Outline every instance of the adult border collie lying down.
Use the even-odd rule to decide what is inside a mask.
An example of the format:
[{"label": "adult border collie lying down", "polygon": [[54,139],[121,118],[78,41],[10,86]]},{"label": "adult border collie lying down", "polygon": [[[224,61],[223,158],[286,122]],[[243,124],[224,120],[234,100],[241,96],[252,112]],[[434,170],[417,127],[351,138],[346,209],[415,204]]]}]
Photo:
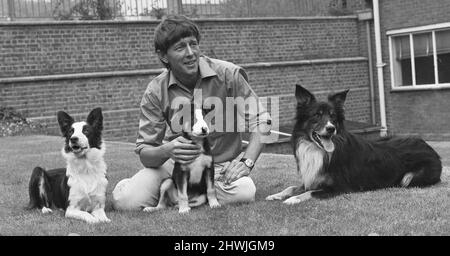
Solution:
[{"label": "adult border collie lying down", "polygon": [[73,118],[62,110],[57,113],[58,122],[62,133],[65,138],[65,145],[62,150],[62,154],[67,163],[66,168],[53,169],[47,171],[40,167],[37,167],[33,170],[29,185],[29,191],[30,201],[27,209],[40,208],[43,214],[52,212],[51,208],[59,208],[65,210],[65,217],[83,220],[89,223],[106,222],[110,222],[106,215],[104,210],[106,197],[106,190],[108,182],[106,176],[106,171],[107,167],[103,158],[105,151],[105,146],[102,140],[101,134],[103,127],[103,116],[100,108],[96,108],[90,112],[86,122],[74,122]]},{"label": "adult border collie lying down", "polygon": [[292,137],[295,157],[301,178],[299,186],[291,186],[279,193],[268,196],[265,200],[283,200],[287,204],[296,204],[314,197],[325,198],[341,193],[372,190],[389,187],[421,187],[435,184],[440,181],[442,167],[440,156],[423,140],[419,138],[409,138],[387,137],[372,141],[368,141],[345,130],[344,123],[344,104],[348,90],[328,96],[328,102],[318,102],[312,93],[297,84],[295,94],[297,101],[297,115]]}]

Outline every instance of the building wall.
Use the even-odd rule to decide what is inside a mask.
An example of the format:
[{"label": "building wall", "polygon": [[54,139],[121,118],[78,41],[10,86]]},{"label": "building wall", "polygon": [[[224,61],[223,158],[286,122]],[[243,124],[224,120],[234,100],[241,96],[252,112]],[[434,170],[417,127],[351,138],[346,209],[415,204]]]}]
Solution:
[{"label": "building wall", "polygon": [[449,22],[450,5],[450,1],[446,0],[434,0],[430,1],[410,0],[391,0],[387,1],[380,1],[381,37],[382,38],[383,62],[388,64],[384,69],[384,77],[386,96],[388,127],[390,133],[402,135],[417,135],[425,137],[427,139],[450,139],[450,131],[448,128],[450,125],[450,100],[450,90],[446,89],[440,90],[396,92],[391,91],[388,38],[385,32],[389,30],[405,28]]},{"label": "building wall", "polygon": [[[148,82],[160,72],[161,68],[153,49],[153,35],[157,21],[111,22],[92,21],[83,22],[0,23],[0,88],[0,105],[14,107],[28,117],[45,123],[57,133],[55,113],[60,110],[65,110],[81,119],[94,107],[101,106],[105,114],[106,138],[120,140],[135,140],[138,125],[139,103]],[[243,66],[248,72],[251,85],[259,96],[279,96],[280,108],[280,125],[291,124],[294,116],[295,101],[293,96],[295,84],[299,83],[325,97],[329,92],[350,88],[347,108],[348,119],[358,121],[370,121],[370,114],[367,63],[360,41],[360,25],[355,16],[340,17],[268,19],[196,20],[202,33],[201,48],[206,55],[230,61]]]}]

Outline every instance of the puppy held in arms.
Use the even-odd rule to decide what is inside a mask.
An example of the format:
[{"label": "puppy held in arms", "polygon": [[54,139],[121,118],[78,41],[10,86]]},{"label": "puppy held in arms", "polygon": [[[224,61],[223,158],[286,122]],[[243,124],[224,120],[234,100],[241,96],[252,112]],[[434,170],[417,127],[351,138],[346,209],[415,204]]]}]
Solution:
[{"label": "puppy held in arms", "polygon": [[160,188],[160,197],[156,207],[145,207],[142,211],[150,212],[165,208],[174,205],[178,205],[179,209],[179,213],[188,213],[192,207],[200,206],[208,201],[210,208],[221,207],[216,197],[216,193],[214,183],[214,162],[209,143],[207,137],[209,133],[209,129],[203,118],[203,112],[201,108],[196,109],[191,105],[191,120],[183,122],[183,129],[182,136],[190,140],[194,143],[200,146],[202,153],[192,162],[188,164],[182,164],[175,161],[172,177],[163,181]]},{"label": "puppy held in arms", "polygon": [[301,178],[298,186],[292,186],[276,194],[268,196],[265,200],[283,200],[287,204],[295,204],[313,198],[325,198],[343,193],[373,190],[391,187],[423,187],[439,183],[442,170],[440,155],[422,139],[415,137],[387,137],[374,140],[368,140],[348,132],[344,126],[344,104],[348,90],[329,95],[328,101],[318,101],[313,94],[301,86],[297,84],[295,94],[297,101],[297,109],[296,122],[292,135],[293,149],[297,165]]},{"label": "puppy held in arms", "polygon": [[61,152],[66,161],[66,168],[62,168],[47,170],[37,167],[33,170],[29,185],[29,191],[30,201],[27,209],[39,208],[43,213],[50,213],[55,208],[64,210],[66,217],[82,220],[89,223],[110,222],[110,219],[106,215],[104,210],[106,198],[106,190],[108,182],[106,176],[107,167],[103,157],[105,153],[105,146],[102,139],[103,119],[101,108],[96,108],[89,113],[86,121],[79,122],[75,122],[73,118],[62,110],[57,113],[57,117],[60,129],[65,140],[65,144]]}]

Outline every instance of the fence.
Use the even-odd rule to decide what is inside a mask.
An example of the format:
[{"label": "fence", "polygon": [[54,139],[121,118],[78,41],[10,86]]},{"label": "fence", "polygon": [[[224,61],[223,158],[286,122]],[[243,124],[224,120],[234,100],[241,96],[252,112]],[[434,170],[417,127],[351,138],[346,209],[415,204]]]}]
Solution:
[{"label": "fence", "polygon": [[163,9],[166,7],[165,2],[157,0],[0,0],[0,18],[11,20],[18,19],[113,19],[123,17],[151,16],[152,9]]},{"label": "fence", "polygon": [[354,10],[366,7],[366,3],[371,1],[359,0],[238,0],[0,0],[0,19],[12,20],[19,19],[159,19],[169,13],[178,13],[195,18],[216,17],[222,18],[245,17],[259,17],[276,16],[280,17],[295,16],[310,16],[343,15],[348,14]]}]

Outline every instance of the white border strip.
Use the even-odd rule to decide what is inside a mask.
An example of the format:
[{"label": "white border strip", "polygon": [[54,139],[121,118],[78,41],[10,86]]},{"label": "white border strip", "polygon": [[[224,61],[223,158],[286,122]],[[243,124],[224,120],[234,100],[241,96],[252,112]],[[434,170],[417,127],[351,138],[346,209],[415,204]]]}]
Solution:
[{"label": "white border strip", "polygon": [[429,90],[433,90],[450,89],[450,83],[446,83],[446,84],[435,85],[435,84],[424,85],[408,86],[398,86],[391,89],[392,92],[405,91],[414,91]]},{"label": "white border strip", "polygon": [[153,75],[159,75],[166,69],[162,68],[160,69],[148,69],[142,70],[120,71],[94,72],[90,73],[74,73],[70,74],[48,75],[37,76],[17,77],[12,77],[0,78],[0,83],[6,83],[29,82],[49,81],[62,80],[87,79],[92,78],[113,77],[126,76],[130,76]]},{"label": "white border strip", "polygon": [[390,66],[391,84],[391,90],[395,88],[396,88],[396,81],[397,83],[394,73],[394,64],[393,47],[394,49],[393,41],[391,36],[388,37],[389,50]]},{"label": "white border strip", "polygon": [[409,34],[410,47],[411,65],[411,69],[412,75],[411,73],[412,82],[412,86],[416,86],[416,77],[415,60],[415,51],[414,44],[413,33]]},{"label": "white border strip", "polygon": [[[71,74],[49,75],[38,76],[16,77],[10,77],[0,78],[0,83],[8,83],[33,82],[63,80],[86,79],[92,78],[111,77],[130,76],[153,75],[158,75],[165,71],[164,67],[159,69],[145,69],[141,70],[119,71],[96,72],[88,73],[75,73]],[[311,60],[288,61],[274,62],[263,62],[253,63],[237,64],[243,68],[263,68],[280,67],[291,66],[312,65],[336,63],[357,62],[367,61],[368,57],[347,57],[345,58],[315,59]]]},{"label": "white border strip", "polygon": [[434,67],[435,83],[436,85],[439,84],[439,80],[438,65],[437,59],[438,59],[437,55],[436,40],[436,34],[435,36],[436,31],[433,30],[432,33],[432,38],[433,56],[433,63]]},{"label": "white border strip", "polygon": [[450,22],[445,22],[447,23],[442,23],[429,25],[416,27],[412,28],[406,28],[402,29],[388,30],[386,33],[386,35],[390,36],[391,35],[406,34],[408,33],[417,32],[431,30],[441,29],[450,27]]},{"label": "white border strip", "polygon": [[[104,116],[110,114],[120,113],[127,112],[137,112],[141,110],[138,108],[128,108],[126,109],[108,110],[103,110],[102,112]],[[55,115],[49,116],[43,116],[31,117],[27,118],[27,120],[34,121],[38,121],[50,119],[56,119],[56,113],[55,111]],[[73,113],[75,114],[71,114],[71,116],[77,118],[86,116],[86,114],[80,113]]]}]

